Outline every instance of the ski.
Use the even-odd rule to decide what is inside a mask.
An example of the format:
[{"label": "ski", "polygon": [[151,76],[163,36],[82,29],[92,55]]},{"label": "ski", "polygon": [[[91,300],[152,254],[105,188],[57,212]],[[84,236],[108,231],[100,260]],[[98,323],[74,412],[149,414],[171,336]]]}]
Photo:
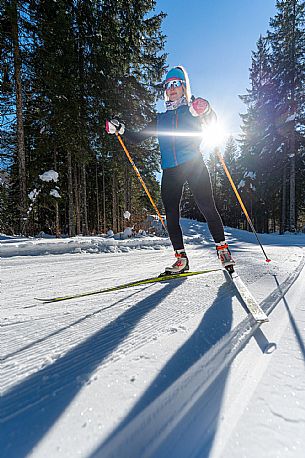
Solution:
[{"label": "ski", "polygon": [[211,269],[207,269],[199,271],[186,272],[179,274],[171,274],[169,275],[165,273],[158,275],[160,276],[148,278],[141,280],[103,289],[81,293],[73,294],[64,296],[47,298],[35,298],[35,299],[44,303],[60,302],[62,301],[79,298],[105,293],[118,291],[124,289],[133,287],[140,286],[152,283],[163,282],[186,277],[199,275],[212,272],[218,271],[222,270],[219,268],[215,268]]},{"label": "ski", "polygon": [[269,321],[268,317],[251,293],[236,271],[232,268],[230,269],[225,269],[225,271],[230,280],[234,285],[241,298],[247,309],[251,314],[256,321],[260,323],[267,322]]}]

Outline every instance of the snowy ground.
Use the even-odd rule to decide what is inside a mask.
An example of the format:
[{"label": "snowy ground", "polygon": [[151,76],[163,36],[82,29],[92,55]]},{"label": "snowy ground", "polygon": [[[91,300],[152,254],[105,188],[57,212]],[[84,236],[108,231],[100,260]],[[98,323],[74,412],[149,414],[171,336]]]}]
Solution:
[{"label": "snowy ground", "polygon": [[[305,457],[305,380],[304,373],[305,351],[305,302],[304,235],[263,235],[262,240],[272,263],[266,264],[252,234],[227,228],[227,233],[240,275],[269,315],[270,321],[259,328],[243,308],[231,284],[227,283],[222,271],[187,279],[148,285],[106,294],[52,304],[39,304],[35,298],[93,290],[152,276],[172,262],[172,252],[167,239],[151,237],[123,240],[98,237],[81,237],[73,239],[20,239],[1,236],[2,278],[0,372],[0,457],[146,457],[249,457]],[[184,220],[183,224],[192,270],[219,265],[205,224]]]}]

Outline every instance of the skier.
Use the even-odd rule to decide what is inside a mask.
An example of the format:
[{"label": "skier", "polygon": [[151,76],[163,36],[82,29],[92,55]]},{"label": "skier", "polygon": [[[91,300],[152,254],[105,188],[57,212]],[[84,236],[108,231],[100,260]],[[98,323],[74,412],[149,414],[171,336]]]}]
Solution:
[{"label": "skier", "polygon": [[207,125],[216,120],[216,116],[210,105],[205,99],[192,97],[189,80],[186,70],[181,66],[175,66],[167,74],[164,83],[164,90],[166,111],[158,114],[145,128],[138,132],[125,131],[125,125],[117,119],[106,120],[106,131],[110,134],[118,133],[121,135],[125,134],[126,138],[133,143],[138,143],[152,136],[157,136],[161,154],[161,167],[163,171],[161,185],[161,195],[165,210],[168,233],[175,252],[176,260],[172,266],[165,269],[165,274],[178,274],[189,270],[189,262],[184,246],[181,228],[179,223],[180,215],[180,202],[184,185],[187,181],[194,196],[197,206],[206,219],[210,231],[215,243],[218,256],[223,266],[228,269],[232,269],[235,263],[225,240],[223,224],[215,205],[208,169],[204,162],[199,148],[202,140],[202,127]]}]

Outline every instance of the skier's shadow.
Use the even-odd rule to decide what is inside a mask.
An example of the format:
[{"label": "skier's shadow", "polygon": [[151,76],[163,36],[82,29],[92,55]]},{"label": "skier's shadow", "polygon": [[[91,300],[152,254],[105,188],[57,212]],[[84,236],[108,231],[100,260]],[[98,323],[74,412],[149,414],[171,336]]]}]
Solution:
[{"label": "skier's shadow", "polygon": [[81,389],[83,385],[78,381],[88,379],[94,370],[121,345],[144,316],[156,307],[178,286],[186,279],[179,279],[164,284],[163,288],[145,298],[121,314],[114,320],[53,363],[40,370],[13,387],[0,398],[0,442],[1,458],[15,458],[27,456],[58,419]]},{"label": "skier's shadow", "polygon": [[[232,325],[232,299],[234,295],[229,285],[223,283],[215,300],[205,313],[198,327],[186,342],[178,350],[163,368],[133,408],[106,440],[96,450],[91,456],[96,458],[104,456],[104,447],[109,445],[118,433],[150,404],[156,399],[217,343],[226,335],[230,333]],[[198,456],[203,457],[208,457],[215,437],[222,400],[229,368],[227,367],[221,372],[212,386],[205,391],[197,403],[199,405],[198,422],[192,425],[192,439],[186,440],[182,448],[179,440],[179,446],[174,448],[180,433],[174,430],[171,434],[173,456],[178,457],[192,456],[192,450],[187,447],[192,447],[192,442],[196,442],[195,437],[199,436],[202,447]],[[157,458],[166,457],[168,452],[157,451]],[[124,458],[129,458],[128,449]],[[186,425],[190,420],[185,418]],[[181,428],[181,422],[178,427]]]}]

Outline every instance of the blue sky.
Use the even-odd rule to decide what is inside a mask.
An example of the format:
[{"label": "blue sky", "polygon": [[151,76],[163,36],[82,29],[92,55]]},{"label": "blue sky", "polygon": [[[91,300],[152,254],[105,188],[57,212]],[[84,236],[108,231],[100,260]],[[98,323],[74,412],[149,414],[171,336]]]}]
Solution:
[{"label": "blue sky", "polygon": [[[163,22],[162,31],[168,36],[165,50],[168,54],[168,66],[172,66],[181,64],[187,69],[190,78],[192,93],[196,96],[200,96],[210,101],[218,116],[229,132],[237,135],[240,131],[240,120],[239,113],[245,112],[245,106],[240,100],[238,96],[246,93],[246,88],[249,88],[249,68],[251,64],[251,51],[256,51],[256,43],[260,34],[265,35],[269,25],[269,21],[276,13],[275,0],[157,0],[156,12],[162,11],[168,14]],[[158,103],[157,108],[162,110],[163,104]]]}]

